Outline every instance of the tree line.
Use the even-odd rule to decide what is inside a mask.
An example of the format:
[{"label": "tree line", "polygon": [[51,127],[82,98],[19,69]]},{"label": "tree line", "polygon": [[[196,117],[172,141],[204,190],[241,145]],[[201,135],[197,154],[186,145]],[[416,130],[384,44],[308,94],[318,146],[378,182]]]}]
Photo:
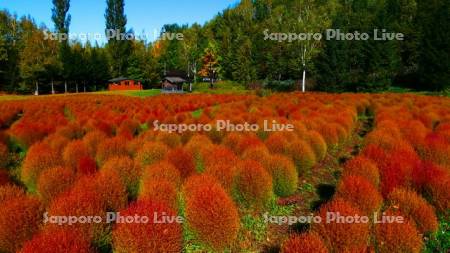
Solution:
[{"label": "tree line", "polygon": [[[18,17],[6,11],[0,11],[0,89],[5,91],[26,92],[34,91],[44,84],[52,90],[65,91],[94,90],[104,88],[108,78],[122,76],[141,80],[148,87],[159,82],[168,69],[185,71],[187,78],[196,81],[203,77],[237,81],[250,87],[259,86],[282,90],[298,89],[305,78],[308,89],[331,91],[376,91],[385,89],[392,85],[429,90],[443,90],[450,86],[449,56],[450,48],[449,14],[450,6],[449,1],[427,0],[243,0],[218,14],[204,25],[194,24],[190,25],[168,24],[163,27],[159,38],[154,41],[109,39],[105,45],[90,42],[46,40],[44,31],[49,29],[43,25],[39,27],[31,17]],[[338,30],[342,33],[367,33],[373,38],[375,29],[404,34],[404,40],[374,40],[298,39],[290,41],[269,39],[268,35],[325,33],[329,29]],[[134,33],[133,28],[127,28],[124,0],[106,0],[105,29],[113,29],[122,33]],[[68,33],[70,29],[70,0],[53,0],[52,19],[54,27],[53,32]],[[183,33],[183,40],[168,39],[164,34]]]}]

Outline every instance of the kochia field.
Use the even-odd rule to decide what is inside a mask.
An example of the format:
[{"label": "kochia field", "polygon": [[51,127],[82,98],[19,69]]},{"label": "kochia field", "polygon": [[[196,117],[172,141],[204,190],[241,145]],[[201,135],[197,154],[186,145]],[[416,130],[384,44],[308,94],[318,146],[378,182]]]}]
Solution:
[{"label": "kochia field", "polygon": [[145,98],[116,95],[61,95],[0,101],[0,252],[118,252],[383,252],[445,252],[449,246],[447,225],[450,207],[450,98],[404,94],[371,94],[279,93],[261,97],[249,93],[216,95],[202,94],[162,95]]}]

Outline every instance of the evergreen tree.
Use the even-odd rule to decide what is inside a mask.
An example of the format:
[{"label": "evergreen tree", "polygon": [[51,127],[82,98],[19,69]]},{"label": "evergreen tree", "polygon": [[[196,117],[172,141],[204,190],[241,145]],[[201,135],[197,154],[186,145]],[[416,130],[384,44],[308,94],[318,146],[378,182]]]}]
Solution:
[{"label": "evergreen tree", "polygon": [[[130,42],[126,38],[126,29],[127,19],[123,9],[125,5],[124,0],[106,0],[107,6],[105,14],[106,24],[106,33],[108,37],[108,42],[107,47],[110,55],[111,65],[111,71],[114,76],[122,76],[126,74],[127,64],[128,60],[127,59],[130,52]],[[114,35],[116,36],[109,36]]]},{"label": "evergreen tree", "polygon": [[419,59],[419,74],[424,89],[441,90],[450,88],[450,14],[450,5],[449,1],[431,0],[428,1],[418,0],[418,10],[420,10],[418,17],[421,30],[420,52]]}]

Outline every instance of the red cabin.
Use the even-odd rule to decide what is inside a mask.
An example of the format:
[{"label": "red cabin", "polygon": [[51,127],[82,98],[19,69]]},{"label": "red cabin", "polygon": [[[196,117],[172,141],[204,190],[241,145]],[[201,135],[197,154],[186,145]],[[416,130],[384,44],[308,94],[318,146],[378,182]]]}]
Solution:
[{"label": "red cabin", "polygon": [[109,91],[126,90],[143,90],[143,87],[140,81],[137,81],[129,78],[123,77],[118,77],[120,78],[116,78],[109,80],[109,84],[108,89]]}]

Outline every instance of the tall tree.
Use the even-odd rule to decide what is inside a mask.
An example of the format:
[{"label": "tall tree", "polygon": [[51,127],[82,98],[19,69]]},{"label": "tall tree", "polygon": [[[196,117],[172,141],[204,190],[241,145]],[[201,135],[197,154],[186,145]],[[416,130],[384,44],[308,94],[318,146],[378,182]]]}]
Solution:
[{"label": "tall tree", "polygon": [[[112,75],[117,76],[121,76],[126,74],[127,67],[128,57],[130,50],[130,42],[126,38],[126,30],[127,18],[124,12],[124,7],[125,5],[124,0],[106,0],[107,6],[105,14],[106,24],[106,32],[108,36],[108,41],[107,47],[110,55]],[[110,35],[117,35],[115,36],[109,36]]]},{"label": "tall tree", "polygon": [[423,88],[437,90],[442,90],[450,88],[450,18],[450,5],[449,1],[429,0],[428,1],[420,0],[418,2],[418,9],[420,12],[418,16],[422,35],[420,43],[419,68],[419,74],[421,78],[421,83],[428,86]]},{"label": "tall tree", "polygon": [[[70,0],[53,0],[52,17],[52,21],[54,22],[55,30],[58,33],[67,35],[69,32],[69,28],[71,20],[71,16],[68,12],[70,7]],[[58,55],[60,66],[61,73],[64,80],[65,90],[67,93],[67,80],[70,75],[70,50],[69,45],[67,40],[63,40],[59,46]],[[54,93],[53,84],[52,80],[52,93]]]}]

